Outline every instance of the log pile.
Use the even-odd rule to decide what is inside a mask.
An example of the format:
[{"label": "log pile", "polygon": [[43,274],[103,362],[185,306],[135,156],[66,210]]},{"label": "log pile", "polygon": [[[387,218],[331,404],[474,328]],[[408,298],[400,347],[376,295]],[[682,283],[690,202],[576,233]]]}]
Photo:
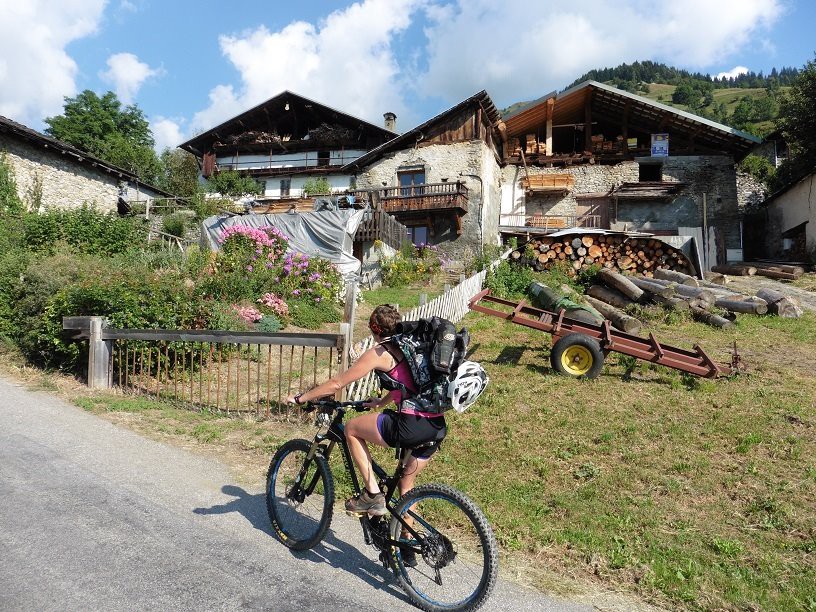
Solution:
[{"label": "log pile", "polygon": [[737,276],[762,276],[775,279],[790,280],[795,280],[801,277],[805,271],[803,267],[792,265],[761,262],[738,262],[733,264],[716,266],[712,267],[712,272]]},{"label": "log pile", "polygon": [[783,317],[801,317],[802,311],[796,300],[779,292],[766,289],[759,290],[756,296],[746,296],[714,283],[702,281],[676,271],[658,273],[649,278],[642,276],[625,276],[612,270],[604,269],[597,276],[598,284],[591,286],[586,292],[588,302],[599,311],[618,329],[630,332],[638,327],[623,310],[633,304],[659,304],[666,308],[690,312],[696,320],[723,329],[733,328],[737,313],[757,315],[772,314]]},{"label": "log pile", "polygon": [[691,265],[681,251],[670,246],[655,238],[644,237],[640,238],[615,235],[584,234],[565,237],[544,237],[534,238],[523,247],[512,252],[511,259],[520,263],[530,265],[538,271],[543,271],[551,268],[559,262],[565,262],[569,276],[575,276],[580,270],[596,265],[608,270],[640,275],[650,278],[658,271],[668,271],[691,272]]}]

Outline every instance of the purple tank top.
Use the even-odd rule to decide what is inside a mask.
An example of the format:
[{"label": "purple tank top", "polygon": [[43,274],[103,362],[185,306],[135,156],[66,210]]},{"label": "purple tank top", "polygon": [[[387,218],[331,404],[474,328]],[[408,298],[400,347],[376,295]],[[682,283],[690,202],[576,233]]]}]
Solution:
[{"label": "purple tank top", "polygon": [[[407,362],[403,359],[386,374],[404,385],[408,391],[415,393],[417,389]],[[402,391],[395,391],[394,401],[399,405],[402,401]]]}]

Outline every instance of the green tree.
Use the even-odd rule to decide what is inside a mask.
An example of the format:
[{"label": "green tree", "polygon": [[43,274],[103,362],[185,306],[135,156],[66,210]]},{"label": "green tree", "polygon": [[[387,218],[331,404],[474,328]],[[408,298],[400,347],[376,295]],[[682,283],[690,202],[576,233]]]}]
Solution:
[{"label": "green tree", "polygon": [[107,92],[101,97],[92,91],[86,90],[72,98],[66,97],[62,115],[46,118],[45,122],[48,126],[46,133],[55,138],[74,146],[137,175],[143,182],[156,183],[160,173],[160,164],[154,149],[154,139],[144,114],[135,104],[124,107],[113,92]]},{"label": "green tree", "polygon": [[208,177],[207,182],[207,190],[213,193],[218,193],[223,196],[238,197],[260,194],[262,190],[262,186],[257,181],[251,177],[242,175],[237,171],[227,170]]},{"label": "green tree", "polygon": [[166,191],[180,197],[192,198],[202,190],[199,181],[199,169],[196,157],[190,153],[181,149],[173,149],[165,148],[160,157],[162,172],[158,185]]},{"label": "green tree", "polygon": [[805,66],[794,81],[786,95],[781,96],[779,116],[777,122],[777,126],[782,132],[788,144],[792,159],[804,167],[816,165],[816,60],[811,60]]}]

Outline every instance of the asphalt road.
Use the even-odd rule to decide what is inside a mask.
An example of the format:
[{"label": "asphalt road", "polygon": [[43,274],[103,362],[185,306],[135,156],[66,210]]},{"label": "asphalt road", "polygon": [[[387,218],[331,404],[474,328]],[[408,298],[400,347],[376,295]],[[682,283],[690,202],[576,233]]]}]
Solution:
[{"label": "asphalt road", "polygon": [[[270,532],[261,482],[254,491],[235,486],[225,465],[145,438],[111,424],[47,394],[28,390],[6,379],[0,382],[0,610],[277,610],[415,610],[386,570],[376,562],[376,550],[364,546],[358,522],[338,512],[326,540],[311,551],[296,554],[283,547]],[[484,610],[589,610],[584,606],[555,600],[502,581]]]}]

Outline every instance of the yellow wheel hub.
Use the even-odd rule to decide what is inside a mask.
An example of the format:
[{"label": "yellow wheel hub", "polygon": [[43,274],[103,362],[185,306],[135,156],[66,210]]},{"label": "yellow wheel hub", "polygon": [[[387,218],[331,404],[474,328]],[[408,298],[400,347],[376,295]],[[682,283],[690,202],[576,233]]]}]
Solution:
[{"label": "yellow wheel hub", "polygon": [[592,368],[594,360],[591,351],[582,346],[575,345],[567,348],[562,354],[561,359],[561,363],[565,371],[574,376],[580,376],[585,374]]}]

